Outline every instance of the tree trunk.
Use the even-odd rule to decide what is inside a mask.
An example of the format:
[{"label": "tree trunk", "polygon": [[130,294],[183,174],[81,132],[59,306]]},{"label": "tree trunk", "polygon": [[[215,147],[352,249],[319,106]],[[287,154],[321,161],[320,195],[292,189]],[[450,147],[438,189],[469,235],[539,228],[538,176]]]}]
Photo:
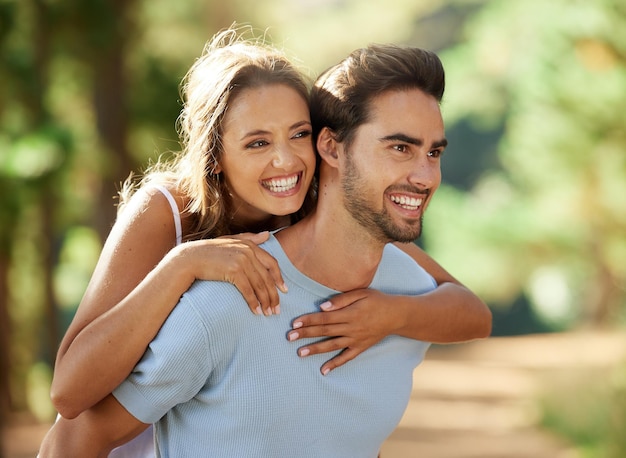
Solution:
[{"label": "tree trunk", "polygon": [[[10,406],[10,362],[11,358],[10,351],[10,326],[8,308],[8,273],[9,259],[3,255],[0,258],[0,433],[4,431]],[[0,434],[0,458],[2,458],[4,447],[2,434]]]},{"label": "tree trunk", "polygon": [[115,198],[120,184],[134,168],[134,163],[127,148],[128,123],[127,106],[127,82],[124,69],[125,47],[127,39],[126,31],[133,30],[129,16],[133,1],[122,1],[110,2],[110,8],[114,9],[114,15],[118,23],[103,25],[109,29],[110,34],[105,44],[98,49],[93,60],[94,76],[93,97],[98,131],[110,157],[107,167],[107,173],[103,174],[99,200],[98,212],[96,212],[96,227],[103,241],[108,234],[116,216]]}]

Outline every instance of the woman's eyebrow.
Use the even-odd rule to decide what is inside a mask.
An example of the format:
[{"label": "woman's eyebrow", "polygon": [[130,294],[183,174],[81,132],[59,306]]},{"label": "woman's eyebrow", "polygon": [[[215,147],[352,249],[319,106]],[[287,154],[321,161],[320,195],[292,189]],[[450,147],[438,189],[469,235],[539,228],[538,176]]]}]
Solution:
[{"label": "woman's eyebrow", "polygon": [[[268,130],[261,129],[257,129],[245,133],[241,136],[240,140],[244,140],[250,137],[261,135],[268,135],[272,133]],[[310,121],[304,120],[295,123],[288,128],[291,129],[295,129],[301,127],[310,127],[311,125]]]}]

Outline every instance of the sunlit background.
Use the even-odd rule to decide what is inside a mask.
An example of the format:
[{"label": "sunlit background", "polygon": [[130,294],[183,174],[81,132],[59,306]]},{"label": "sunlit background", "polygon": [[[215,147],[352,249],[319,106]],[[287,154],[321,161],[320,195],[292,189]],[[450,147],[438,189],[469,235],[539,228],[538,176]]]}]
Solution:
[{"label": "sunlit background", "polygon": [[[521,428],[536,428],[561,442],[570,457],[626,457],[626,341],[623,334],[626,321],[626,2],[620,0],[215,0],[0,0],[0,425],[3,429],[0,457],[32,456],[40,437],[21,436],[24,427],[49,424],[55,414],[47,396],[58,343],[79,302],[115,214],[115,190],[129,172],[178,147],[174,123],[180,109],[178,83],[212,34],[235,21],[252,25],[295,58],[311,78],[355,48],[374,42],[409,44],[438,51],[447,70],[447,88],[442,107],[450,145],[443,159],[444,182],[427,212],[422,246],[439,262],[486,301],[494,313],[494,338],[481,343],[435,349],[417,389],[433,377],[462,380],[471,370],[488,378],[450,409],[457,421],[467,413],[467,424],[479,423],[494,405],[487,402],[478,410],[467,411],[467,400],[512,387],[511,379],[491,377],[494,367],[518,364],[534,388],[511,395],[532,405],[532,419]],[[481,452],[443,441],[421,456],[541,456],[517,447],[519,455]],[[396,438],[416,452],[431,421],[406,418]],[[383,458],[415,454],[390,447]],[[474,365],[458,366],[459,361],[474,361]],[[492,432],[503,422],[493,420]]]}]

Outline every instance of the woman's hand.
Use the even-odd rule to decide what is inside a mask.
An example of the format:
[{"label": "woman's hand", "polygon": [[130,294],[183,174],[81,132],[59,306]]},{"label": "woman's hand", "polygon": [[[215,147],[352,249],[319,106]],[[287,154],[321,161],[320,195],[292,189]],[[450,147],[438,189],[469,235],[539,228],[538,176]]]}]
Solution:
[{"label": "woman's hand", "polygon": [[396,319],[393,307],[387,307],[382,305],[393,298],[378,291],[369,289],[360,289],[334,296],[332,300],[320,305],[323,311],[302,316],[295,319],[292,325],[293,329],[288,334],[288,340],[293,341],[303,338],[314,338],[328,337],[330,338],[298,348],[298,356],[306,356],[334,351],[343,350],[342,352],[324,364],[321,368],[322,374],[326,375],[332,370],[346,363],[394,332]]},{"label": "woman's hand", "polygon": [[267,231],[258,234],[248,233],[227,236],[214,239],[188,242],[180,246],[179,256],[183,257],[180,264],[188,268],[195,279],[222,281],[231,283],[238,288],[253,313],[269,315],[281,313],[277,289],[286,292],[286,288],[276,260],[258,245],[266,241],[270,235]]}]

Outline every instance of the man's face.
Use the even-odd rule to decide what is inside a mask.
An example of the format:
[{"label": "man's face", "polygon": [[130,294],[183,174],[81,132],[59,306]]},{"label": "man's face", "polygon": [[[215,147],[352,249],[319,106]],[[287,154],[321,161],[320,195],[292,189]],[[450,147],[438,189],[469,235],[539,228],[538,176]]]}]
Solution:
[{"label": "man's face", "polygon": [[446,145],[443,122],[438,104],[435,98],[417,89],[384,92],[370,103],[370,121],[357,129],[352,143],[346,152],[342,180],[345,207],[355,220],[382,242],[396,241],[409,242],[418,238],[421,234],[423,214],[427,205],[441,182],[440,157]]}]

